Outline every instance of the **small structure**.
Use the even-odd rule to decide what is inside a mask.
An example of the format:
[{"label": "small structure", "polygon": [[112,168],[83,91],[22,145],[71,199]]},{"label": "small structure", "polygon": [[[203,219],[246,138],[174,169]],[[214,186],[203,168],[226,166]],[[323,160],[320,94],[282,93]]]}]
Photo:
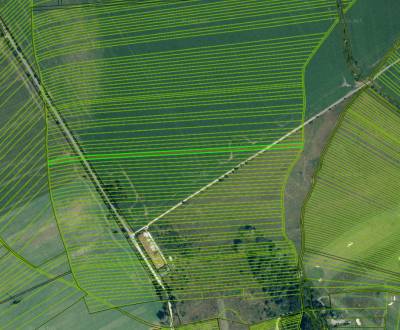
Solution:
[{"label": "small structure", "polygon": [[164,267],[167,263],[161,251],[150,233],[146,230],[138,234],[138,238],[141,243],[143,246],[148,256],[151,258],[152,262],[156,268],[156,269],[160,269]]}]

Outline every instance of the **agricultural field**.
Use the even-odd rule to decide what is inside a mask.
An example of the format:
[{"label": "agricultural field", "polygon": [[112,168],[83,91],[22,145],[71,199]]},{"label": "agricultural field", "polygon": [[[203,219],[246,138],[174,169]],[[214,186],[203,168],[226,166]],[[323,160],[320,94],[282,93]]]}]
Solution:
[{"label": "agricultural field", "polygon": [[0,329],[36,329],[233,330],[400,329],[400,220],[398,187],[400,183],[400,4],[395,0],[376,1],[372,0],[145,0],[0,0]]},{"label": "agricultural field", "polygon": [[359,327],[367,329],[396,329],[396,327],[387,327],[388,322],[393,322],[388,318],[393,317],[393,307],[397,299],[396,295],[386,292],[370,290],[360,291],[345,291],[333,293],[324,296],[320,296],[319,301],[323,304],[323,308],[312,310],[320,314],[320,318],[325,320],[324,323],[326,327],[343,329],[348,328],[355,328]]},{"label": "agricultural field", "polygon": [[[373,91],[369,90],[360,94],[353,102],[345,114],[324,156],[321,166],[315,179],[315,185],[309,200],[306,205],[303,218],[304,226],[305,251],[335,256],[363,264],[390,274],[397,274],[400,270],[400,263],[397,251],[398,239],[396,227],[398,223],[398,195],[395,188],[399,181],[398,156],[399,158],[400,118],[397,109]],[[340,211],[336,210],[340,204]]]},{"label": "agricultural field", "polygon": [[325,148],[337,124],[341,114],[344,110],[349,102],[349,100],[345,100],[320,117],[315,119],[304,128],[304,147],[296,163],[291,170],[285,186],[284,198],[285,214],[285,230],[288,237],[295,245],[298,253],[301,253],[302,238],[301,229],[301,216],[302,208],[311,188],[314,174],[318,168],[321,154]]},{"label": "agricultural field", "polygon": [[336,26],[310,61],[306,71],[305,81],[307,97],[306,119],[311,117],[345,95],[358,85],[352,73],[351,67],[345,57],[343,48],[344,40],[343,26],[346,25],[353,58],[360,73],[359,80],[364,81],[378,68],[381,60],[390,50],[394,43],[400,36],[400,25],[397,15],[400,9],[400,3],[395,0],[387,0],[384,4],[380,1],[368,0],[353,1],[344,11],[345,20]]},{"label": "agricultural field", "polygon": [[396,44],[386,61],[385,64],[389,66],[385,72],[375,81],[374,87],[379,93],[398,108],[400,108],[400,45]]},{"label": "agricultural field", "polygon": [[[249,157],[302,123],[304,111],[304,71],[308,61],[335,23],[337,12],[334,2],[317,1],[308,7],[297,1],[283,5],[276,1],[271,4],[253,3],[242,12],[236,10],[245,5],[233,1],[223,6],[216,2],[173,3],[155,2],[133,6],[121,2],[99,6],[65,6],[61,10],[43,6],[34,12],[34,42],[42,80],[59,111],[77,138],[86,158],[99,176],[114,204],[135,231]],[[167,259],[172,261],[165,277],[168,292],[178,301],[211,300],[233,297],[262,300],[266,295],[279,299],[283,296],[293,296],[293,302],[284,308],[299,308],[297,258],[292,244],[285,238],[281,214],[281,188],[289,168],[302,146],[302,136],[301,131],[278,145],[277,150],[270,150],[255,166],[270,168],[266,174],[245,172],[243,181],[227,180],[230,184],[244,186],[238,193],[253,191],[254,201],[242,201],[221,183],[202,202],[202,196],[190,203],[204,209],[204,204],[217,215],[221,224],[210,229],[210,224],[193,214],[181,215],[187,209],[193,213],[193,208],[181,207],[160,221],[150,230]],[[66,188],[67,177],[79,163],[79,158],[60,149],[57,140],[57,127],[49,126],[48,142],[50,175],[55,206],[57,214],[64,214],[73,207],[65,201],[75,197],[83,187]],[[154,296],[143,278],[128,300],[146,302]],[[256,275],[265,268],[257,269],[269,259],[274,279]],[[272,180],[258,192],[256,181],[246,184],[247,180]],[[93,275],[85,270],[76,270],[76,278]],[[247,206],[253,209],[252,217],[239,210]],[[150,24],[156,16],[159,21],[158,31]],[[140,20],[138,27],[127,25],[132,20]],[[227,206],[238,198],[238,209]],[[87,211],[92,214],[105,213],[104,209]],[[88,243],[68,242],[75,248]],[[128,302],[112,300],[117,307]],[[93,221],[87,221],[89,230],[93,230]],[[73,227],[67,231],[75,234],[78,227]],[[185,222],[195,221],[197,225],[187,226]],[[259,205],[260,197],[268,203]],[[219,198],[224,193],[232,198]]]},{"label": "agricultural field", "polygon": [[387,0],[383,2],[371,0],[362,0],[356,2],[354,6],[350,9],[346,15],[346,20],[349,30],[350,42],[352,46],[352,53],[361,73],[361,78],[365,78],[369,76],[383,57],[389,52],[393,45],[400,37],[400,22],[398,19],[398,13],[400,10],[400,3],[395,0]]},{"label": "agricultural field", "polygon": [[33,0],[1,0],[0,3],[1,20],[4,22],[11,32],[13,36],[17,41],[20,48],[22,50],[28,61],[31,65],[36,66],[36,62],[34,52],[32,38],[33,37],[32,30],[32,10]]},{"label": "agricultural field", "polygon": [[[83,299],[82,299],[43,325],[39,329],[43,330],[56,329],[54,330],[65,329],[125,329],[132,328],[136,330],[158,330],[162,329],[159,324],[158,320],[154,319],[155,313],[150,317],[149,315],[158,310],[158,306],[144,304],[139,307],[132,306],[123,310],[117,310],[112,308],[98,313],[88,313],[87,307]],[[138,309],[146,310],[145,314]]]},{"label": "agricultural field", "polygon": [[[149,227],[150,231],[166,257],[170,269],[164,277],[173,294],[177,300],[190,300],[237,297],[245,300],[250,299],[271,298],[271,305],[267,309],[274,309],[273,301],[287,297],[291,303],[283,308],[298,308],[298,287],[297,256],[294,248],[285,236],[282,215],[282,195],[281,188],[285,180],[288,169],[299,154],[297,150],[287,149],[279,145],[273,148],[242,166],[236,171]],[[299,138],[295,135],[291,137],[294,141]]]},{"label": "agricultural field", "polygon": [[[159,300],[157,293],[149,276],[132,248],[128,243],[112,215],[106,207],[85,172],[80,163],[70,163],[61,171],[57,170],[51,171],[49,179],[55,213],[71,267],[78,285],[90,294],[85,298],[89,309],[93,312],[111,308],[110,306],[122,306]],[[52,157],[53,153],[62,154],[71,153],[70,147],[63,142],[64,137],[55,129],[50,129],[53,124],[49,123],[49,131],[55,134],[49,133],[49,138],[55,141],[59,141],[58,148],[49,149],[49,157]]]},{"label": "agricultural field", "polygon": [[199,322],[191,324],[185,325],[178,327],[178,329],[183,330],[220,330],[219,324],[217,319],[214,319],[214,320]]},{"label": "agricultural field", "polygon": [[[392,68],[396,66],[396,48],[394,48],[380,67],[378,75],[371,87],[365,89],[357,95],[345,111],[323,155],[314,178],[314,184],[304,208],[303,219],[303,263],[308,291],[305,306],[320,311],[320,319],[335,327],[361,327],[384,329],[398,329],[397,305],[396,299],[400,285],[398,278],[399,266],[397,234],[396,224],[398,203],[396,191],[398,170],[400,114],[392,98],[388,97],[383,82],[392,76]],[[366,295],[372,296],[369,301]]]},{"label": "agricultural field", "polygon": [[250,330],[292,330],[299,329],[300,323],[302,318],[302,314],[296,314],[292,315],[289,315],[266,321],[250,326]]},{"label": "agricultural field", "polygon": [[[310,118],[344,96],[356,87],[356,82],[346,62],[343,52],[343,39],[342,24],[337,24],[313,57],[307,67],[305,74],[306,98],[307,101],[306,106],[305,119]],[[363,1],[355,1],[354,6],[362,5]]]},{"label": "agricultural field", "polygon": [[[337,16],[335,3],[316,1],[306,7],[299,1],[292,1],[284,5],[278,2],[241,4],[236,1],[225,2],[223,6],[217,2],[155,2],[132,6],[124,2],[99,6],[67,6],[62,9],[42,9],[34,12],[34,42],[42,79],[59,110],[77,137],[82,148],[123,214],[136,230],[254,153],[302,123],[303,113],[303,71],[308,59],[317,48]],[[74,156],[50,158],[51,170],[79,161]],[[158,16],[159,25],[156,31],[150,22]],[[140,20],[138,27],[127,25],[131,20]],[[51,150],[53,142],[50,137],[48,144]],[[236,12],[244,6],[246,10]]]},{"label": "agricultural field", "polygon": [[[320,322],[334,322],[336,327],[340,327],[339,323],[347,318],[345,328],[358,326],[357,319],[362,322],[362,326],[370,328],[395,329],[399,328],[396,298],[399,288],[398,273],[382,270],[377,262],[371,260],[367,265],[364,260],[358,261],[359,257],[368,258],[368,250],[378,255],[384,250],[386,255],[396,256],[395,250],[391,251],[384,247],[386,237],[379,231],[386,228],[395,236],[397,230],[390,224],[386,227],[382,220],[396,221],[392,215],[377,211],[379,218],[378,222],[365,222],[355,226],[354,221],[356,212],[372,214],[371,210],[363,210],[359,199],[355,199],[359,192],[367,192],[368,200],[375,194],[380,195],[378,188],[379,176],[372,179],[380,171],[376,170],[368,176],[362,169],[370,169],[370,157],[360,159],[360,153],[354,154],[354,150],[344,143],[354,137],[353,146],[365,151],[364,144],[371,146],[372,140],[365,141],[365,136],[378,128],[374,125],[373,130],[365,124],[369,122],[352,116],[353,125],[357,125],[357,130],[350,130],[347,125],[346,136],[341,139],[334,156],[329,157],[330,162],[326,165],[326,155],[331,151],[331,144],[326,145],[326,134],[321,141],[318,132],[306,135],[305,150],[291,174],[287,188],[285,205],[289,205],[287,209],[288,236],[296,242],[303,242],[303,247],[297,246],[306,253],[302,255],[303,269],[305,275],[304,308],[323,312],[330,304],[329,298],[333,293],[344,292],[342,297],[349,297],[352,290],[372,292],[376,295],[386,296],[388,300],[381,302],[379,308],[365,308],[358,311],[358,317],[351,316],[351,309],[357,309],[361,304],[346,304],[340,311],[336,310],[328,313],[318,312]],[[399,105],[396,93],[398,89],[397,69],[398,53],[398,43],[387,43],[383,49],[390,49],[381,60],[377,60],[381,55],[375,54],[375,63],[368,68],[373,83],[364,96],[355,96],[365,101],[353,107],[353,113],[367,114],[365,109],[372,111],[367,118],[371,124],[374,120],[378,123],[392,112],[397,119]],[[304,236],[300,238],[298,228],[293,220],[299,217],[300,203],[308,189],[301,185],[309,185],[311,181],[316,182],[310,196],[310,201],[318,191],[318,200],[326,202],[314,204],[310,213],[317,215],[313,231],[307,229],[307,202],[303,219],[305,225],[302,231]],[[355,231],[359,241],[371,243],[370,236],[374,238],[377,245],[361,247],[361,251],[356,252],[351,250],[356,242],[352,240]],[[389,151],[378,144],[372,144],[375,149],[374,158]],[[326,116],[322,119],[316,119],[313,124],[319,120],[324,134],[330,126]],[[346,121],[346,113],[340,122],[334,132],[333,141],[341,130],[342,121]],[[335,217],[345,219],[346,213],[350,217],[339,225],[331,220]],[[366,186],[351,186],[349,179],[354,184],[353,175]],[[320,172],[323,168],[332,170],[324,172],[323,183],[318,182]],[[315,319],[309,322],[314,327],[323,327],[323,323],[317,323]],[[364,100],[368,93],[372,94],[374,102]],[[385,127],[380,127],[379,134],[385,134],[389,130]],[[358,2],[348,13],[360,7],[363,3]],[[397,132],[395,120],[388,125]],[[386,165],[375,162],[376,166],[386,169]],[[355,228],[345,227],[344,223],[352,223]],[[322,157],[319,156],[322,144],[325,149]],[[352,236],[341,237],[342,232]],[[361,220],[366,220],[364,216],[356,216]],[[315,169],[319,167],[320,171],[315,175]],[[329,205],[329,212],[323,205]],[[319,242],[312,242],[317,236]],[[339,205],[344,209],[337,211]],[[382,311],[381,317],[375,316]],[[385,38],[392,35],[385,33]],[[310,174],[315,177],[310,181]],[[386,206],[380,205],[381,211]],[[329,231],[324,235],[327,226]],[[342,321],[335,323],[340,317]],[[351,107],[345,112],[351,112]]]},{"label": "agricultural field", "polygon": [[[37,265],[62,252],[63,248],[58,233],[52,212],[49,194],[47,174],[45,140],[46,136],[45,127],[45,116],[42,103],[39,98],[32,97],[29,88],[26,83],[25,73],[18,70],[12,53],[8,51],[6,43],[1,39],[0,44],[0,66],[3,73],[0,80],[1,86],[0,104],[1,108],[1,129],[0,134],[2,143],[0,148],[2,163],[0,169],[1,176],[0,181],[0,234],[2,238],[13,249]],[[41,228],[33,233],[32,228]]]},{"label": "agricultural field", "polygon": [[38,270],[26,260],[11,250],[4,242],[0,241],[2,248],[9,251],[0,258],[0,264],[1,274],[0,279],[2,284],[0,288],[0,324],[3,329],[16,329],[36,328],[67,308],[82,297],[84,293],[76,287],[70,283],[67,273],[55,277]]},{"label": "agricultural field", "polygon": [[1,151],[0,205],[0,329],[36,328],[83,297],[84,293],[71,282],[69,264],[64,260],[59,260],[57,267],[39,269],[37,268],[53,263],[64,250],[52,210],[49,192],[47,172],[45,112],[41,100],[32,93],[32,88],[28,83],[24,71],[19,70],[17,62],[4,40],[0,40],[0,69],[2,73],[0,81],[0,112],[1,116],[0,127]]}]

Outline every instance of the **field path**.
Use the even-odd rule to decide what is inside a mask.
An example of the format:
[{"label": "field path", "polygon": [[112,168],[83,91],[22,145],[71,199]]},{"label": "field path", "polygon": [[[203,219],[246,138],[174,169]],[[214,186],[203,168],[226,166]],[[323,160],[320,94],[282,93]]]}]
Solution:
[{"label": "field path", "polygon": [[237,165],[217,178],[201,188],[157,217],[152,220],[144,226],[135,231],[135,234],[148,229],[148,227],[168,214],[194,197],[212,186],[220,181],[227,176],[231,174],[236,170],[244,165],[248,162],[260,155],[269,150],[276,145],[283,141],[309,124],[315,119],[323,115],[336,106],[345,100],[351,97],[359,91],[365,87],[371,85],[376,78],[377,78],[392,66],[398,62],[397,60],[396,62],[384,68],[377,73],[372,79],[365,82],[358,82],[355,88],[339,99],[306,121],[278,139],[259,151]]},{"label": "field path", "polygon": [[227,176],[231,174],[239,168],[258,156],[269,150],[273,147],[286,139],[290,136],[297,132],[310,123],[315,119],[323,115],[336,106],[340,103],[349,98],[365,87],[371,85],[373,81],[389,68],[388,66],[380,71],[375,75],[373,79],[366,82],[362,82],[358,83],[356,87],[344,96],[321,111],[314,116],[310,118],[306,121],[267,146],[254,154],[248,158],[238,164],[234,167],[206,185],[198,190],[157,217],[152,220],[144,226],[135,231],[135,234],[148,229],[151,225],[191,199],[220,181]]}]

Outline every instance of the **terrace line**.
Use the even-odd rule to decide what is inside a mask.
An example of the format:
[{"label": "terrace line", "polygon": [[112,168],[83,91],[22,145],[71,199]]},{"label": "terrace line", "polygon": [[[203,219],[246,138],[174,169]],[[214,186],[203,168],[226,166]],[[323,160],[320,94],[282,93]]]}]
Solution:
[{"label": "terrace line", "polygon": [[[33,84],[39,95],[43,100],[54,119],[72,147],[80,159],[81,162],[103,199],[106,203],[109,209],[126,231],[132,244],[138,251],[152,274],[165,293],[167,291],[159,275],[155,271],[143,252],[136,240],[135,234],[131,229],[123,217],[119,213],[103,188],[101,183],[84,154],[75,138],[72,134],[56,108],[54,107],[50,98],[46,91],[39,81],[36,75],[20,50],[9,31],[2,18],[0,16],[0,29],[4,37],[9,44],[16,56],[23,66],[26,71],[30,76]],[[168,305],[170,324],[171,329],[174,329],[173,324],[173,320],[172,305],[168,299]]]},{"label": "terrace line", "polygon": [[[86,159],[91,161],[104,160],[137,158],[148,157],[171,156],[187,155],[210,154],[214,153],[237,152],[255,151],[260,149],[261,146],[256,146],[235,146],[220,148],[222,147],[208,148],[182,149],[158,151],[131,152],[119,153],[95,154],[85,154]],[[74,162],[79,162],[81,159],[74,155],[69,155],[71,156],[59,157],[48,161],[50,166]],[[287,143],[288,144],[280,144],[286,147],[277,147],[273,150],[292,149],[302,149],[303,145],[299,144]]]}]

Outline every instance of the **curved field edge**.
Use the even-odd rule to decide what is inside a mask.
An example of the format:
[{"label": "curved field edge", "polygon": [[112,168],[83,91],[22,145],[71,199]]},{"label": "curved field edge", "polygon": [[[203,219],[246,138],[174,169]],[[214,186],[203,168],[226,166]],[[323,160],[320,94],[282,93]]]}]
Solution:
[{"label": "curved field edge", "polygon": [[[147,191],[142,189],[147,189],[147,190],[149,189],[145,187],[140,189],[138,192],[141,197],[141,200],[146,199],[144,198],[149,199],[149,196],[146,197],[146,193],[143,198],[141,191]],[[130,205],[126,203],[124,204],[125,203],[121,200],[119,203],[121,204],[122,209],[126,209],[127,212],[130,206]],[[145,206],[151,202],[144,202],[140,203],[136,209],[145,208],[143,207],[149,208]],[[204,164],[205,164],[213,159],[210,154],[210,156],[207,156],[207,159],[204,155]],[[128,174],[130,177],[130,178],[134,185],[135,183],[135,177],[132,177],[133,173],[128,172]],[[137,164],[140,159],[137,161],[132,160],[132,166],[130,167],[137,167]],[[115,187],[115,186],[116,185],[111,182],[107,182],[108,184],[113,185],[115,185],[111,188],[114,190],[120,187]],[[116,174],[114,173],[112,173],[108,175],[103,179],[109,181],[109,177],[111,174],[115,176]],[[125,189],[125,186],[130,182],[124,182],[124,186],[121,187],[121,189],[123,189],[127,190],[128,188],[127,186]],[[108,162],[111,164],[109,166],[113,164],[118,164],[119,161],[119,163],[122,162],[117,160],[113,162],[115,163]],[[234,151],[236,149],[233,147],[228,149],[229,151],[232,150]],[[127,213],[125,214],[129,217],[133,216],[130,213]],[[103,171],[105,171],[108,167],[107,165],[107,168],[102,169],[102,167],[98,167]],[[180,190],[175,191],[183,196],[185,195],[181,193],[180,194]],[[119,174],[116,176],[123,176],[123,173]],[[171,175],[177,175],[175,174],[171,172]],[[120,197],[118,195],[116,198],[120,199]],[[146,209],[142,212],[146,213]],[[173,194],[173,191],[171,191],[170,194]],[[189,190],[187,194],[186,192],[187,196],[189,194]],[[140,155],[136,154],[135,157]],[[125,177],[123,180],[126,181]],[[146,156],[149,157],[149,156],[150,155]],[[155,183],[156,182],[152,183],[155,184]],[[145,205],[142,204],[146,203],[145,204]],[[60,166],[62,165],[61,163]]]},{"label": "curved field edge", "polygon": [[[344,10],[344,15],[348,32],[347,37],[351,47],[353,59],[362,74],[357,81],[364,81],[376,71],[381,58],[390,51],[394,41],[399,37],[399,24],[396,17],[399,5],[396,0],[388,0],[384,7],[378,2],[371,0],[354,2]],[[306,111],[306,119],[311,117],[336,100],[342,97],[348,92],[357,87],[357,82],[352,75],[349,64],[345,58],[344,46],[343,23],[337,24],[337,26],[311,62],[306,73],[306,81],[308,86],[307,95],[309,101]]]},{"label": "curved field edge", "polygon": [[[71,194],[76,193],[82,188],[76,188],[77,186],[74,188],[69,188],[66,190],[65,191],[66,194]],[[75,164],[68,164],[68,167],[67,165],[63,164],[63,166],[65,165],[64,170],[67,172],[71,171],[71,169],[75,167],[76,161]],[[97,216],[98,213],[103,212],[101,211],[92,210],[88,212],[92,214],[91,216]],[[119,189],[118,187],[113,187],[110,189],[114,190],[118,188]],[[60,195],[58,196],[63,196],[63,193],[65,192],[60,192]],[[71,245],[76,243],[72,241]],[[78,214],[81,216],[84,214]],[[112,232],[112,228],[110,228],[111,230]],[[77,245],[76,248],[78,248],[79,249]],[[73,238],[76,239],[76,237]],[[304,91],[304,86],[303,89]],[[52,170],[55,171],[57,170]],[[88,230],[90,229],[89,227]],[[56,175],[58,175],[57,173]],[[53,95],[53,92],[52,93]],[[74,247],[75,249],[75,246]]]},{"label": "curved field edge", "polygon": [[[378,240],[383,238],[384,233],[380,234],[375,237],[377,239],[375,251],[372,247],[364,246],[360,243],[356,232],[362,233],[363,228],[367,229],[369,227],[373,230],[378,230],[376,224],[371,227],[366,223],[360,223],[360,227],[357,231],[355,226],[354,228],[355,232],[351,231],[348,231],[347,234],[341,237],[337,232],[333,235],[329,241],[325,237],[325,242],[321,246],[322,242],[317,239],[318,233],[307,226],[308,221],[309,217],[309,213],[313,214],[313,209],[318,206],[313,201],[314,196],[320,193],[317,192],[324,188],[323,184],[320,184],[320,179],[323,182],[328,182],[329,176],[328,177],[324,174],[325,170],[332,161],[332,156],[331,158],[332,151],[331,147],[337,145],[336,141],[339,137],[341,133],[345,128],[348,123],[348,117],[350,117],[352,113],[354,108],[359,107],[359,102],[364,102],[363,98],[368,98],[364,95],[372,95],[369,100],[365,102],[369,102],[371,106],[376,108],[380,104],[382,108],[387,107],[386,111],[394,121],[396,117],[396,109],[381,97],[375,93],[371,91],[365,91],[360,92],[350,105],[346,111],[343,115],[339,124],[330,142],[324,151],[324,155],[317,173],[316,174],[314,182],[312,191],[311,191],[307,202],[304,208],[302,220],[303,226],[303,234],[306,236],[303,236],[304,245],[303,246],[303,253],[317,253],[316,250],[321,251],[317,254],[326,254],[329,258],[329,254],[330,255],[343,258],[344,261],[348,260],[352,262],[357,262],[361,265],[365,265],[379,272],[380,271],[387,272],[393,275],[392,272],[396,272],[399,271],[394,268],[396,263],[384,263],[388,259],[383,258],[384,255],[380,254],[380,262],[383,266],[380,266],[376,259],[375,260],[377,251],[382,249],[383,242]],[[333,234],[332,230],[336,230],[334,228],[342,230],[342,226],[335,227],[335,224],[327,225],[324,221],[324,215],[326,218],[327,212],[322,210],[319,216],[321,228],[322,232],[327,229],[331,231],[331,235]],[[371,196],[374,196],[374,198],[379,200],[383,208],[385,204],[381,197],[383,192],[374,191],[373,189],[377,187],[373,182],[373,178],[367,176],[367,177],[363,179],[368,179],[370,182],[370,189],[372,189]],[[346,202],[342,201],[341,208],[339,213],[349,212],[349,207],[353,204]],[[342,177],[336,172],[335,176],[339,175],[336,179],[340,183],[342,179],[344,183],[345,182],[351,182],[345,179],[351,180],[351,177],[346,178],[344,171]],[[382,157],[384,157],[386,152],[391,153],[389,146],[385,146],[381,144],[376,144],[385,151],[379,150],[384,153]],[[354,193],[354,203],[361,203],[365,209],[364,211],[369,210],[363,203],[362,199],[358,199],[356,193]],[[358,166],[367,173],[369,168],[362,168],[363,164],[368,164],[364,158],[361,158],[361,162]],[[376,134],[382,134],[381,129],[377,126],[370,126],[370,129],[374,129]],[[358,184],[362,185],[362,179],[356,177],[352,177],[354,182],[359,182]],[[373,141],[368,139],[364,136],[362,141],[368,141],[368,143],[373,143]],[[360,125],[364,123],[367,124],[367,122],[361,117],[357,117],[361,120]],[[378,121],[378,125],[384,123],[382,119],[374,118]],[[390,208],[391,201],[387,201],[386,207]],[[346,151],[343,149],[341,154],[339,149],[338,153],[339,157]],[[379,231],[385,228],[382,223],[379,227]],[[310,242],[310,239],[315,240],[319,242],[318,244]],[[380,173],[378,171],[375,175],[379,178],[384,179],[379,177]],[[334,193],[332,193],[331,198],[337,198]],[[371,214],[375,214],[378,210],[374,211],[370,210]],[[333,240],[331,245],[327,245],[331,239]],[[386,188],[390,189],[390,184],[388,183]],[[369,237],[371,237],[371,234],[365,234]],[[362,249],[358,252],[354,250],[358,249]],[[355,251],[352,256],[351,250]],[[329,200],[329,193],[326,198]],[[344,248],[339,248],[339,244]],[[391,239],[389,236],[388,238],[389,242]],[[385,245],[386,249],[390,247]],[[374,100],[378,100],[376,104]],[[349,235],[353,232],[353,236]],[[340,171],[338,166],[337,171]],[[362,198],[367,198],[366,195]],[[329,201],[324,202],[329,204]],[[333,214],[336,212],[332,210]],[[394,176],[391,180],[395,179]],[[358,134],[362,134],[360,131]],[[393,141],[390,138],[389,141]],[[333,180],[332,176],[330,179]],[[338,209],[336,213],[340,210]],[[377,215],[380,213],[378,211]],[[343,188],[345,187],[343,184]]]}]

